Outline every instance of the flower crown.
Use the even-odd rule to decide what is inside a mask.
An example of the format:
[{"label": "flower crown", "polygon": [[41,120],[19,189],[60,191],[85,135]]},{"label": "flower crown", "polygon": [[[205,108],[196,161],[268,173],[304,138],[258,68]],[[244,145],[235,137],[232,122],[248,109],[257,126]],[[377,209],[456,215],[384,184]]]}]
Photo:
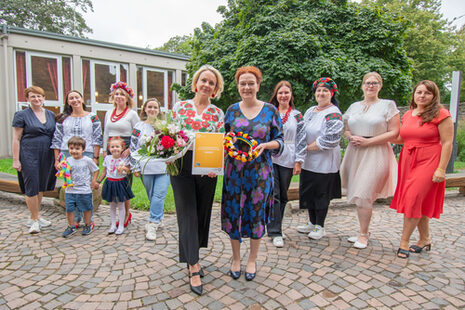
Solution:
[{"label": "flower crown", "polygon": [[122,81],[120,81],[111,85],[110,90],[111,93],[118,89],[119,88],[123,89],[124,91],[128,93],[128,94],[132,99],[134,96],[134,92],[132,88],[127,85],[128,84]]}]

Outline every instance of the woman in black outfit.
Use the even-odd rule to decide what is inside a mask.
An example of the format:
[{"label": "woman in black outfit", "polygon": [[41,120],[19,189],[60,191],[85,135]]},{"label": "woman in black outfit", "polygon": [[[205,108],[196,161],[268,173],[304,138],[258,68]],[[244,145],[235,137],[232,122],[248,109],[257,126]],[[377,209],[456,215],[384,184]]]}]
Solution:
[{"label": "woman in black outfit", "polygon": [[[212,173],[204,176],[198,175],[192,175],[192,151],[190,150],[180,159],[175,163],[181,168],[178,176],[171,176],[171,183],[173,190],[179,230],[179,242],[180,262],[186,262],[188,266],[191,290],[198,295],[202,295],[202,286],[200,278],[204,275],[199,263],[199,247],[207,247],[212,206],[217,180],[216,174]],[[173,107],[173,118],[185,131],[193,133],[198,131],[209,132],[224,132],[223,124],[224,116],[222,110],[209,102],[213,98],[219,98],[223,88],[223,79],[219,71],[209,65],[204,65],[194,74],[192,84],[192,91],[196,93],[193,99],[179,102]]]}]

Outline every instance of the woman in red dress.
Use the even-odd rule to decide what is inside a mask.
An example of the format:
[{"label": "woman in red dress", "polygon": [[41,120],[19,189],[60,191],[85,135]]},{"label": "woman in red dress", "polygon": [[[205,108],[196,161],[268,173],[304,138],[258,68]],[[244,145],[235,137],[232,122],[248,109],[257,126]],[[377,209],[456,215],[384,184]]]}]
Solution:
[{"label": "woman in red dress", "polygon": [[[409,257],[410,252],[419,253],[425,248],[428,252],[431,248],[431,240],[429,230],[429,218],[439,218],[443,208],[445,188],[445,170],[452,152],[453,132],[453,125],[449,111],[441,106],[439,90],[436,84],[432,81],[424,80],[416,85],[413,92],[409,111],[402,117],[402,123],[400,134],[395,143],[404,144],[399,158],[398,173],[398,184],[390,207],[405,215],[400,246],[397,252],[397,256],[404,259]],[[409,247],[409,240],[416,226],[419,232],[419,239],[416,244]]]}]

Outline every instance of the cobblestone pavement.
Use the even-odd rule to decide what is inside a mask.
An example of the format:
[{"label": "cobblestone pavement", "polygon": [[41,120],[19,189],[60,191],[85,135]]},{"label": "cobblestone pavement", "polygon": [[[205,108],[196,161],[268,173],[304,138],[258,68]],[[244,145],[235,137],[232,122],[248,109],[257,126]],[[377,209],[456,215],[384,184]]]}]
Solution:
[{"label": "cobblestone pavement", "polygon": [[[125,309],[129,308],[154,309],[184,308],[189,309],[308,309],[312,308],[335,309],[357,308],[388,309],[465,309],[465,244],[463,215],[465,198],[449,194],[445,206],[445,213],[440,220],[433,220],[431,226],[433,243],[432,251],[413,255],[407,260],[397,259],[395,254],[399,241],[403,218],[385,205],[375,205],[369,248],[357,251],[346,240],[358,228],[354,207],[340,205],[331,207],[326,224],[327,236],[318,241],[311,240],[304,234],[300,234],[293,229],[306,221],[306,214],[301,212],[291,214],[284,219],[284,231],[287,237],[284,248],[276,249],[269,238],[263,239],[258,260],[258,272],[255,281],[233,280],[227,275],[230,265],[231,250],[227,236],[220,231],[219,208],[215,206],[211,226],[209,248],[201,251],[201,263],[205,270],[204,295],[199,297],[190,292],[185,265],[178,263],[176,215],[165,215],[165,228],[159,231],[157,242],[146,241],[144,230],[147,212],[133,211],[134,221],[122,236],[106,235],[109,222],[108,208],[103,205],[95,215],[96,230],[86,238],[79,233],[65,239],[60,236],[65,227],[64,210],[54,206],[51,200],[46,200],[41,212],[42,216],[53,221],[53,225],[36,235],[29,235],[25,224],[28,212],[21,196],[0,192],[0,216],[3,220],[0,232],[0,309]],[[248,244],[247,240],[241,249],[244,254],[243,269],[245,265]]]}]

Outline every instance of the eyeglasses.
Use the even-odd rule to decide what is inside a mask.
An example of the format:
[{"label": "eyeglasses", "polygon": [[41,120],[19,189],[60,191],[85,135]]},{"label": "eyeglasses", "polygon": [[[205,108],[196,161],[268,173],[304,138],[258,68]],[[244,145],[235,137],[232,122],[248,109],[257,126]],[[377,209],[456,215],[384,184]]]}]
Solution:
[{"label": "eyeglasses", "polygon": [[363,84],[370,87],[374,87],[379,85],[381,83],[377,82],[366,82]]}]

